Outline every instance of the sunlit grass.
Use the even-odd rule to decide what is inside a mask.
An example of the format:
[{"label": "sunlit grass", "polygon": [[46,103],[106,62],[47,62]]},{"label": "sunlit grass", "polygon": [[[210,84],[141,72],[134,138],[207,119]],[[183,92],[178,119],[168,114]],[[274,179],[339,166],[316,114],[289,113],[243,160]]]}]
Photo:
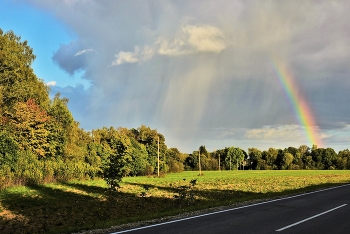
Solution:
[{"label": "sunlit grass", "polygon": [[[63,183],[55,183],[38,186],[21,186],[7,189],[0,192],[0,233],[69,233],[85,229],[101,228],[141,220],[146,220],[173,215],[188,211],[218,206],[234,205],[238,202],[276,197],[313,190],[322,187],[350,182],[350,171],[220,171],[204,171],[202,176],[198,176],[199,172],[187,172],[164,175],[160,178],[154,177],[132,177],[124,178],[119,192],[109,192],[104,180],[74,181]],[[191,179],[197,179],[197,184],[193,190],[196,200],[190,204],[175,199],[176,189],[181,185],[188,185]]]}]

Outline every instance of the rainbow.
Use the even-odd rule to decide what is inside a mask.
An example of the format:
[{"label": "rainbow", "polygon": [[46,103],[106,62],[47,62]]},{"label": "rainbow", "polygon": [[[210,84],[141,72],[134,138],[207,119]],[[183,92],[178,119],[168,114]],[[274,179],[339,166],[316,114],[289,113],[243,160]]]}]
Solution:
[{"label": "rainbow", "polygon": [[308,104],[304,98],[300,93],[298,87],[295,83],[293,77],[292,73],[285,67],[273,60],[272,61],[273,68],[291,104],[296,115],[300,125],[305,129],[305,133],[308,140],[311,146],[316,145],[319,147],[322,146],[322,142],[319,136],[318,129],[313,113]]}]

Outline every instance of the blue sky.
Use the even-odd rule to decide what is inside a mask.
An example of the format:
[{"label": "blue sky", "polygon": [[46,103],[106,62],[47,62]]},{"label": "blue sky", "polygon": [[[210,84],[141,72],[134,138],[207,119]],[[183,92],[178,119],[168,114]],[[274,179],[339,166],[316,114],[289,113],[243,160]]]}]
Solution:
[{"label": "blue sky", "polygon": [[29,4],[20,4],[15,1],[10,1],[6,0],[1,2],[0,7],[0,26],[3,31],[13,30],[17,35],[21,36],[23,40],[27,40],[37,56],[37,57],[32,66],[37,76],[45,81],[45,82],[56,81],[58,86],[74,86],[78,83],[88,87],[91,83],[86,80],[81,79],[82,73],[77,74],[73,76],[67,76],[67,73],[58,67],[51,59],[55,51],[59,48],[61,44],[66,44],[73,40],[77,40],[77,35],[69,27],[65,25],[52,15],[38,8],[34,7]]},{"label": "blue sky", "polygon": [[260,149],[294,147],[306,144],[311,147],[306,135],[305,127],[301,125],[274,71],[272,61],[276,61],[289,70],[298,88],[296,92],[306,100],[313,114],[316,125],[312,127],[323,142],[320,147],[331,147],[337,151],[348,148],[350,141],[350,96],[347,92],[350,88],[350,17],[346,9],[350,6],[348,1],[222,1],[218,0],[192,1],[165,1],[49,0],[2,0],[0,4],[0,28],[4,31],[12,30],[24,40],[28,41],[37,56],[33,68],[38,77],[51,85],[51,96],[58,92],[69,99],[69,108],[84,129],[90,130],[106,126],[136,128],[144,124],[164,134],[168,147],[177,147],[183,152],[191,152],[203,144],[210,150],[233,146],[246,150],[252,146]]}]

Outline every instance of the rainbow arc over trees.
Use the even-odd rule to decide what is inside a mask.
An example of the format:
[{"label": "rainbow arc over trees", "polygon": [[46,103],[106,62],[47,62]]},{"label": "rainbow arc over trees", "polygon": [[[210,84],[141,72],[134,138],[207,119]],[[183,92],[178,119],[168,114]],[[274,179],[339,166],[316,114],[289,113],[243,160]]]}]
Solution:
[{"label": "rainbow arc over trees", "polygon": [[298,120],[300,125],[305,129],[305,133],[311,147],[312,145],[322,146],[322,142],[318,131],[318,127],[315,120],[313,113],[309,105],[300,91],[294,80],[292,73],[287,69],[287,67],[280,64],[273,60],[272,61],[273,68],[275,72],[292,107]]}]

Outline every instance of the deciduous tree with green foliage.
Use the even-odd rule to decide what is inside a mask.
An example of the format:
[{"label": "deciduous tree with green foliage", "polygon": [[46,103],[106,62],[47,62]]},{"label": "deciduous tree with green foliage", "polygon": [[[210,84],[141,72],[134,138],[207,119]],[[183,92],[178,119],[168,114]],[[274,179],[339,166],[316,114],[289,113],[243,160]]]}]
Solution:
[{"label": "deciduous tree with green foliage", "polygon": [[[244,159],[244,154],[242,150],[240,148],[236,147],[229,147],[227,152],[227,156],[225,160],[226,164],[229,166],[230,170],[234,168],[236,169],[234,170],[238,170],[240,165],[241,165]],[[233,166],[234,165],[236,166]]]},{"label": "deciduous tree with green foliage", "polygon": [[148,155],[148,160],[150,165],[155,169],[157,168],[158,148],[158,139],[159,141],[159,148],[160,166],[162,170],[160,171],[164,172],[167,172],[166,161],[166,157],[165,159],[167,148],[167,147],[165,143],[165,137],[161,134],[157,132],[158,131],[150,128],[142,124],[139,128],[135,129],[131,129],[130,131],[134,138],[141,144],[145,145]]},{"label": "deciduous tree with green foliage", "polygon": [[250,162],[253,169],[258,169],[259,171],[260,167],[264,164],[264,162],[262,158],[262,153],[259,149],[255,148],[249,148],[248,151],[249,158],[249,162]]},{"label": "deciduous tree with green foliage", "polygon": [[130,166],[132,159],[132,144],[129,137],[117,131],[111,127],[108,132],[107,139],[106,137],[105,141],[109,145],[105,145],[105,147],[109,147],[110,154],[109,155],[103,169],[103,176],[109,186],[112,190],[119,188],[119,184],[124,176],[128,175],[131,170]]},{"label": "deciduous tree with green foliage", "polygon": [[276,161],[278,153],[278,150],[274,148],[270,148],[266,151],[263,151],[262,154],[262,159],[265,160],[266,164],[266,168],[264,169],[273,169],[277,168],[276,165]]},{"label": "deciduous tree with green foliage", "polygon": [[40,106],[37,105],[33,99],[30,99],[26,102],[18,102],[14,105],[13,109],[13,113],[5,112],[5,123],[7,126],[6,128],[10,131],[21,150],[28,150],[38,155],[39,159],[47,156],[48,150],[50,147],[47,136],[50,134],[47,128],[47,125],[50,120],[50,118],[45,110],[41,110]]},{"label": "deciduous tree with green foliage", "polygon": [[184,159],[180,151],[176,148],[171,148],[167,150],[166,155],[166,156],[168,163],[169,168],[169,172],[180,172],[184,170]]},{"label": "deciduous tree with green foliage", "polygon": [[0,28],[0,111],[11,111],[17,102],[25,102],[30,99],[34,99],[37,104],[47,110],[49,103],[48,88],[44,83],[44,82],[38,79],[34,73],[31,65],[35,58],[32,47],[28,46],[27,41],[21,41],[21,37],[15,35],[13,31],[11,31],[4,33]]}]

